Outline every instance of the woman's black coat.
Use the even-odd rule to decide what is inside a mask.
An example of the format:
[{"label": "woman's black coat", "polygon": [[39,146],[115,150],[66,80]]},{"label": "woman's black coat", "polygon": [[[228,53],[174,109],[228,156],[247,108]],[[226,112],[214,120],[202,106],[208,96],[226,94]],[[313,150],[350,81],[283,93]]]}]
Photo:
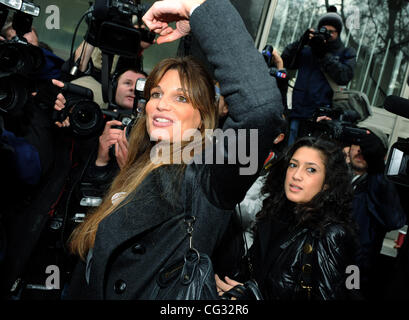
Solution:
[{"label": "woman's black coat", "polygon": [[[347,287],[346,282],[348,267],[356,264],[356,241],[348,230],[340,224],[332,223],[325,226],[324,230],[320,231],[306,227],[301,227],[291,230],[288,225],[273,218],[267,218],[257,224],[257,230],[254,243],[251,249],[251,258],[254,269],[254,276],[260,286],[265,299],[274,300],[298,300],[302,299],[323,300],[330,300],[347,299],[355,295]],[[307,284],[312,287],[310,298],[306,289],[301,288]],[[303,267],[307,264],[311,265],[311,268]],[[311,271],[310,276],[304,272]]]},{"label": "woman's black coat", "polygon": [[[72,299],[149,299],[158,272],[162,267],[182,258],[188,247],[184,222],[182,204],[177,195],[184,191],[184,174],[179,182],[176,174],[177,166],[164,166],[151,173],[131,196],[131,201],[105,218],[99,225],[89,267],[89,285],[85,277],[86,263],[80,262],[77,266],[70,285],[68,297]],[[283,108],[280,94],[275,83],[269,75],[267,67],[261,55],[257,50],[240,17],[228,0],[207,0],[194,11],[190,20],[192,32],[199,41],[208,60],[214,67],[216,79],[220,82],[221,92],[229,106],[229,116],[226,120],[223,129],[255,129],[259,130],[252,142],[255,149],[249,150],[249,130],[246,130],[246,147],[257,168],[261,168],[262,164],[270,149],[275,136],[279,133],[276,129],[280,125]],[[255,175],[244,175],[240,168],[249,167],[237,153],[236,164],[227,164],[227,153],[222,140],[215,147],[224,155],[224,164],[208,165],[196,161],[187,167],[195,176],[192,193],[192,212],[196,217],[193,234],[193,247],[211,256],[229,221],[231,209],[242,200],[247,190],[255,180]]]}]

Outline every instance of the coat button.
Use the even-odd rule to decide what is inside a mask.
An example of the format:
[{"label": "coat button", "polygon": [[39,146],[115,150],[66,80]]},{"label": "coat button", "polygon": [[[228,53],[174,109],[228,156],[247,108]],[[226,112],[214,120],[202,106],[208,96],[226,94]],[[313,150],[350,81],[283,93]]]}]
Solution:
[{"label": "coat button", "polygon": [[114,289],[115,293],[120,294],[121,294],[126,290],[126,286],[127,286],[125,282],[126,281],[121,280],[117,280],[114,285]]},{"label": "coat button", "polygon": [[144,254],[146,251],[145,247],[143,245],[136,243],[138,244],[135,244],[132,248],[132,252],[135,254]]}]

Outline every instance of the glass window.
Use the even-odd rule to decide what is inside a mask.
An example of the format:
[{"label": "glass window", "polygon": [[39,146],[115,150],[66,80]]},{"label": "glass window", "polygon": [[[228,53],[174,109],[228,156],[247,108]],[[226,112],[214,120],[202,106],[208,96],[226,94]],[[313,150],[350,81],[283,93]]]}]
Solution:
[{"label": "glass window", "polygon": [[[352,0],[348,1],[337,2],[336,7],[344,22],[344,26],[341,38],[346,46],[353,47],[358,53],[354,79],[349,84],[350,89],[358,90],[366,93],[372,105],[381,108],[386,95],[400,95],[405,84],[405,75],[408,68],[409,54],[409,47],[407,27],[409,19],[409,3],[402,1],[393,1],[393,6],[384,1],[370,0],[366,1]],[[319,17],[326,12],[326,5],[329,1],[319,0],[308,1],[302,0],[278,0],[278,2],[267,43],[282,52],[286,45],[298,40],[309,27],[317,28]]]}]

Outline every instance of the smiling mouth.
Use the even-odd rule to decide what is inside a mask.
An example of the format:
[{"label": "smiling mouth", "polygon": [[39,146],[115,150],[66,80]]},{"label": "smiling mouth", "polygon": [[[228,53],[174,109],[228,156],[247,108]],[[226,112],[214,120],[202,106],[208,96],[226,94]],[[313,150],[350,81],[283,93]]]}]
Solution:
[{"label": "smiling mouth", "polygon": [[162,117],[154,117],[153,120],[153,125],[157,127],[164,127],[169,126],[173,124],[173,121],[170,119]]}]

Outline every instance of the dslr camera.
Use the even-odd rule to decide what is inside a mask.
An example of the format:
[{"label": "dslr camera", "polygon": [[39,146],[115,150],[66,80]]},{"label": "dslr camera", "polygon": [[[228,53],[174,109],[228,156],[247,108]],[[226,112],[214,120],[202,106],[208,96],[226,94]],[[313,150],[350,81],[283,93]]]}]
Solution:
[{"label": "dslr camera", "polygon": [[112,126],[122,130],[127,128],[126,133],[128,140],[133,125],[143,110],[146,103],[143,94],[144,86],[146,79],[141,78],[137,80],[135,88],[135,99],[133,109],[122,109],[117,106],[112,105],[106,110],[101,109],[99,105],[93,101],[93,93],[90,89],[70,83],[65,83],[61,91],[65,96],[73,95],[75,98],[67,98],[67,102],[65,108],[60,111],[53,112],[53,121],[63,122],[68,116],[70,123],[70,129],[75,137],[80,138],[88,138],[101,135],[106,121],[117,120],[122,122],[122,126]]},{"label": "dslr camera", "polygon": [[16,36],[13,39],[0,42],[0,112],[11,115],[19,114],[26,103],[32,92],[36,91],[35,82],[34,80],[36,75],[42,68],[45,62],[45,58],[41,49],[28,43],[23,35],[31,31],[32,21],[34,16],[38,16],[40,12],[40,8],[31,3],[24,1],[10,1],[0,0],[0,29],[3,27],[9,13],[9,9],[18,10],[14,12],[12,25],[16,32]]},{"label": "dslr camera", "polygon": [[311,33],[313,36],[310,40],[310,45],[312,46],[315,44],[322,44],[326,41],[327,41],[331,38],[331,34],[329,30],[325,27],[321,27],[318,31],[311,32]]}]

